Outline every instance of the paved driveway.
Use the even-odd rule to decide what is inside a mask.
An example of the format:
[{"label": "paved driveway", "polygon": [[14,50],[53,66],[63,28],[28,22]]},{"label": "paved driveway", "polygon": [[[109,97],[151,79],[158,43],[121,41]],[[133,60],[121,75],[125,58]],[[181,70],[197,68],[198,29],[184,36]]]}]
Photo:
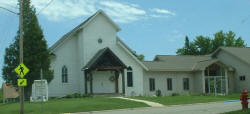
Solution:
[{"label": "paved driveway", "polygon": [[97,111],[89,112],[75,113],[78,114],[215,114],[232,111],[241,109],[241,105],[239,101],[234,101],[230,102],[221,102],[211,103],[207,103],[201,104],[203,103],[197,104],[180,105],[161,107],[154,107],[144,108],[126,109],[115,110]]}]

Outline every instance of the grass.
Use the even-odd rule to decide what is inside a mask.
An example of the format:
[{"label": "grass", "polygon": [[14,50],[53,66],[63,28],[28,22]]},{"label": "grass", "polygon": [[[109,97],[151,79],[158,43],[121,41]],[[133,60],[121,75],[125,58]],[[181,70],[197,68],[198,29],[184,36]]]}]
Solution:
[{"label": "grass", "polygon": [[232,94],[234,95],[218,96],[192,96],[188,95],[180,96],[170,96],[154,97],[134,97],[134,98],[143,100],[154,101],[152,102],[157,102],[164,105],[172,105],[185,104],[202,103],[213,102],[220,101],[231,100],[235,100],[239,99],[240,95],[238,94]]},{"label": "grass", "polygon": [[[130,108],[143,107],[147,107],[149,106],[143,103],[136,102],[125,100],[117,99],[115,98],[99,97],[90,98],[92,97],[88,98],[83,98],[63,99],[56,99],[48,101],[43,104],[43,111],[42,108],[42,104],[40,103],[35,103],[25,102],[25,114],[56,114],[70,112],[82,112],[93,111],[106,110],[117,109]],[[19,113],[19,103],[12,103],[8,104],[0,104],[0,114],[15,114]]]},{"label": "grass", "polygon": [[235,111],[224,113],[225,114],[250,114],[250,109],[246,109],[248,110],[241,110]]},{"label": "grass", "polygon": [[2,87],[1,89],[0,87],[0,103],[2,103],[3,99]]}]

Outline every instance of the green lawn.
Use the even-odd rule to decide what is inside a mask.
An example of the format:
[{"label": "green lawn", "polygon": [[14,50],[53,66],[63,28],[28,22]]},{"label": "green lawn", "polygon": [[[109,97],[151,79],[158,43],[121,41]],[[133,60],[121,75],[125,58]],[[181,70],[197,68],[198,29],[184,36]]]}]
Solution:
[{"label": "green lawn", "polygon": [[2,103],[3,99],[2,87],[1,89],[0,87],[0,103]]},{"label": "green lawn", "polygon": [[133,98],[145,100],[156,102],[157,102],[164,105],[172,105],[185,104],[202,103],[212,102],[219,101],[231,100],[235,100],[239,99],[240,95],[238,94],[232,94],[234,95],[220,96],[187,96],[189,95],[183,96],[170,96],[154,97],[133,97]]},{"label": "green lawn", "polygon": [[248,110],[241,110],[235,111],[224,113],[225,114],[250,114],[250,109],[246,109]]},{"label": "green lawn", "polygon": [[[25,102],[25,114],[42,114],[40,113],[47,114],[55,114],[69,112],[79,112],[94,111],[103,110],[118,109],[129,108],[144,107],[148,107],[148,105],[141,103],[130,101],[113,98],[101,97],[96,97],[92,98],[84,98],[64,99],[60,99],[50,100],[49,102],[45,102],[43,108],[43,113],[42,111],[42,107],[41,103],[33,103]],[[19,112],[19,103],[12,103],[8,104],[0,104],[0,114],[18,114]]]}]

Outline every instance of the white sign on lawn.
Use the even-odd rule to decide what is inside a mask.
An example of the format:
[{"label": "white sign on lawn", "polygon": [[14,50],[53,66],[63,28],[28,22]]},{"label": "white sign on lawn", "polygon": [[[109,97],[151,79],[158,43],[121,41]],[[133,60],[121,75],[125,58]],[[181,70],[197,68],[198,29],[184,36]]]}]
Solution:
[{"label": "white sign on lawn", "polygon": [[30,99],[31,102],[43,102],[48,101],[48,87],[47,80],[34,80],[34,83],[32,85],[32,97]]}]

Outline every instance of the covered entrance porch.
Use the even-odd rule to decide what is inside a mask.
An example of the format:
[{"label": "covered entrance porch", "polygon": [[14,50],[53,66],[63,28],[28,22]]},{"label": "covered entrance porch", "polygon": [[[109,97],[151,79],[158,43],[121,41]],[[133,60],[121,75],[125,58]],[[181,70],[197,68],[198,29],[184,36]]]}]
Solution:
[{"label": "covered entrance porch", "polygon": [[105,48],[100,50],[99,50],[87,64],[86,64],[82,70],[84,71],[85,89],[85,94],[117,94],[122,93],[120,94],[125,94],[125,87],[124,68],[125,70],[126,66],[109,48]]},{"label": "covered entrance porch", "polygon": [[228,94],[229,88],[228,81],[229,83],[228,71],[234,69],[228,66],[227,66],[219,61],[217,61],[211,64],[212,65],[207,66],[204,72],[205,80],[205,93],[210,94],[219,95],[223,95]]}]

